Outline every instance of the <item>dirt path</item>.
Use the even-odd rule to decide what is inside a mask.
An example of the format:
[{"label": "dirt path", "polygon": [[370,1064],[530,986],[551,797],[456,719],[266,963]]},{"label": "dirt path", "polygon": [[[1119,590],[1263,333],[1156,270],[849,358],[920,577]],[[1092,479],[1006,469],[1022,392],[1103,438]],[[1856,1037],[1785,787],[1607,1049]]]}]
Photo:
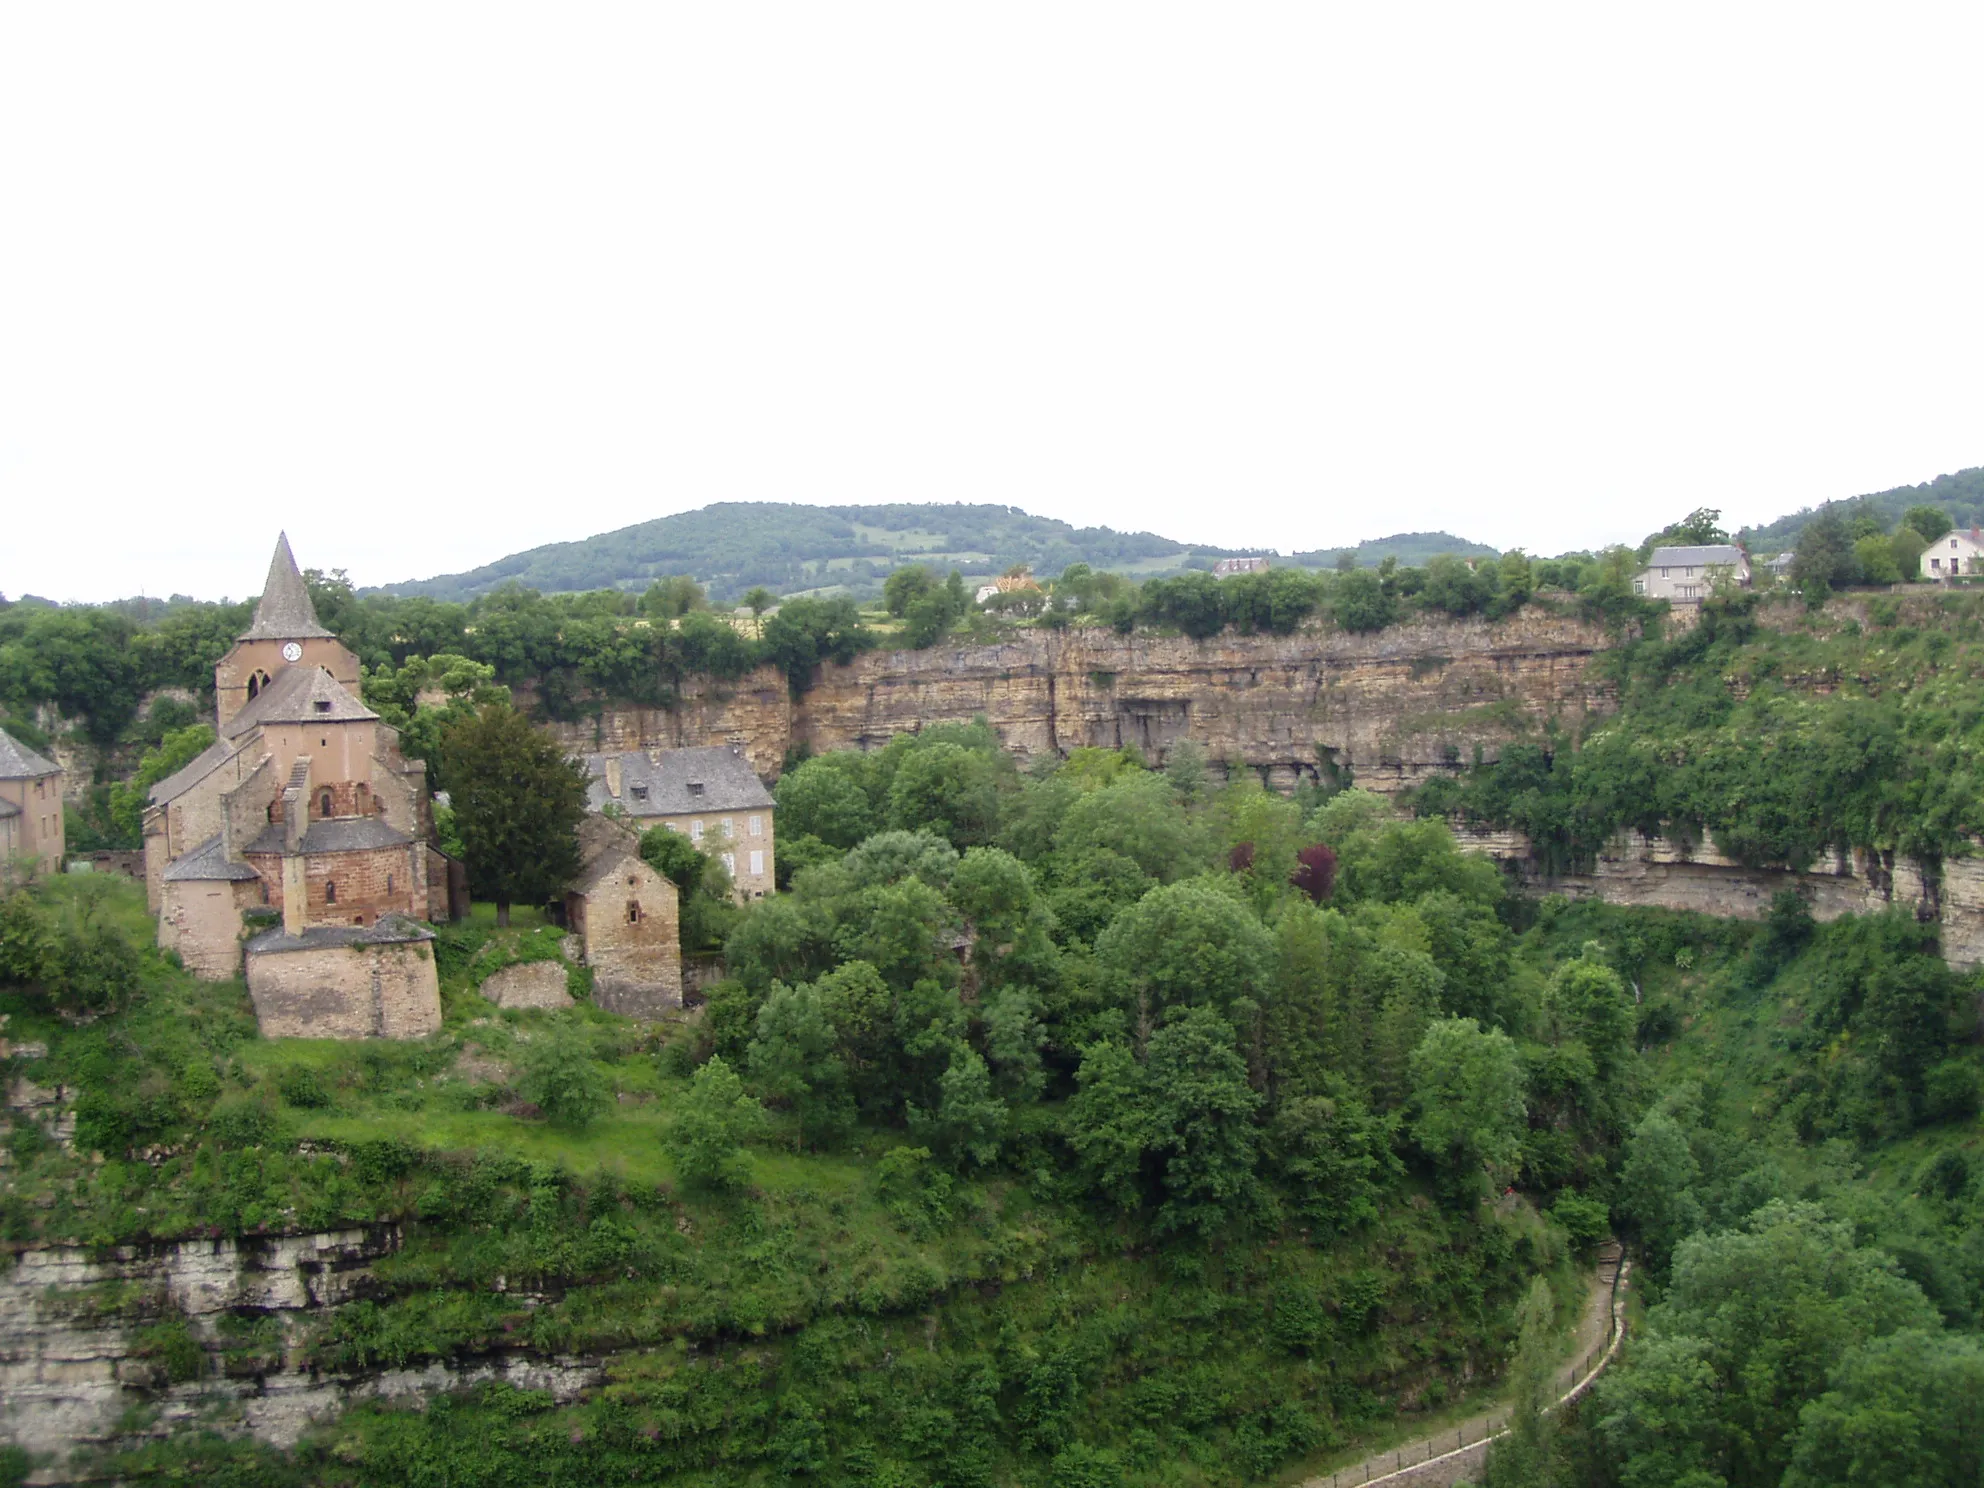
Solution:
[{"label": "dirt path", "polygon": [[[1308,1479],[1299,1488],[1358,1488],[1364,1484],[1419,1488],[1453,1481],[1479,1464],[1486,1442],[1506,1429],[1507,1407],[1503,1405],[1328,1474]],[[1615,1242],[1602,1247],[1578,1323],[1572,1355],[1556,1374],[1559,1405],[1579,1395],[1610,1361],[1619,1339],[1618,1320],[1623,1317],[1626,1274],[1631,1268]]]}]

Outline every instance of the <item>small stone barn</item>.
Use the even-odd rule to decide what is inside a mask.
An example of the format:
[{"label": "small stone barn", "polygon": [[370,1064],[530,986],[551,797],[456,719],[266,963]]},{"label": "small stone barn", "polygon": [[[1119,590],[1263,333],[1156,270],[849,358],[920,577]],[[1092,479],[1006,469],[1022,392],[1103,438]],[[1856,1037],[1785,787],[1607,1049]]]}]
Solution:
[{"label": "small stone barn", "polygon": [[682,1005],[678,894],[674,883],[640,858],[638,835],[605,815],[587,815],[579,828],[582,870],[565,897],[567,925],[580,942],[584,960],[594,973],[593,1001],[606,1010],[640,1018],[655,1018]]}]

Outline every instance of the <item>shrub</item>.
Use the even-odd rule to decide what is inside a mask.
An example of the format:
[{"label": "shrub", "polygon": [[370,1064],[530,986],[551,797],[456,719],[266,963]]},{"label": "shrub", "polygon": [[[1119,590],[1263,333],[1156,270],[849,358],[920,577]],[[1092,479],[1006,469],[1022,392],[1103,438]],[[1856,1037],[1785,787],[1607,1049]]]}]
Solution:
[{"label": "shrub", "polygon": [[1605,1238],[1610,1232],[1610,1211],[1603,1202],[1575,1192],[1566,1192],[1560,1195],[1549,1211],[1551,1217],[1567,1234],[1575,1247],[1585,1249]]},{"label": "shrub", "polygon": [[607,1109],[611,1095],[606,1081],[594,1062],[588,1042],[578,1031],[561,1027],[538,1035],[525,1049],[518,1089],[523,1099],[540,1109],[552,1123],[580,1130]]},{"label": "shrub", "polygon": [[764,1112],[759,1102],[745,1094],[741,1079],[719,1055],[697,1070],[672,1132],[676,1170],[687,1183],[715,1189],[740,1189],[750,1182],[750,1169],[741,1144],[764,1127]]},{"label": "shrub", "polygon": [[236,1148],[264,1145],[273,1137],[276,1129],[276,1114],[265,1094],[245,1093],[222,1098],[212,1109],[207,1124],[209,1132],[222,1146]]}]

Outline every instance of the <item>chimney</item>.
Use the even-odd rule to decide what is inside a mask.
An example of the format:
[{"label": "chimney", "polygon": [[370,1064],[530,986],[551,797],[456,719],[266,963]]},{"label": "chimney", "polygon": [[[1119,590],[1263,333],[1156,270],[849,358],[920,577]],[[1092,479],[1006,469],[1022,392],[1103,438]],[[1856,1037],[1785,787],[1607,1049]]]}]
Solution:
[{"label": "chimney", "polygon": [[605,762],[605,776],[608,792],[611,797],[617,799],[622,796],[622,760],[617,754],[608,756]]}]

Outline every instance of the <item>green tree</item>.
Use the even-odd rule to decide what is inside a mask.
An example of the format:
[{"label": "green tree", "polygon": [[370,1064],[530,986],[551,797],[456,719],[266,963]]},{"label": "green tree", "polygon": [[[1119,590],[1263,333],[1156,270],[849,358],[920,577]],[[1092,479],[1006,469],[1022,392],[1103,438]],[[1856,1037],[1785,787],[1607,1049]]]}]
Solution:
[{"label": "green tree", "polygon": [[1815,603],[1832,591],[1855,582],[1858,576],[1858,566],[1845,521],[1833,504],[1821,508],[1799,536],[1792,567],[1792,581]]},{"label": "green tree", "polygon": [[1911,505],[1902,515],[1901,524],[1918,534],[1925,544],[1932,543],[1951,531],[1953,525],[1947,511],[1928,505]]},{"label": "green tree", "polygon": [[886,610],[892,617],[903,618],[916,601],[939,589],[940,585],[935,575],[927,566],[918,564],[899,568],[890,573],[883,583],[883,594]]},{"label": "green tree", "polygon": [[1396,603],[1378,574],[1366,569],[1357,569],[1338,576],[1331,590],[1331,609],[1337,624],[1343,629],[1354,632],[1370,632],[1382,630],[1397,619]]},{"label": "green tree", "polygon": [[541,902],[561,893],[579,868],[576,828],[585,811],[586,780],[581,765],[566,758],[559,745],[508,704],[490,703],[452,725],[442,739],[456,828],[463,843],[473,892],[496,903],[498,925],[507,926],[512,902]]},{"label": "green tree", "polygon": [[1195,880],[1155,889],[1117,917],[1096,941],[1096,958],[1134,1018],[1140,1044],[1171,1009],[1204,1004],[1227,1014],[1240,998],[1259,1000],[1276,960],[1275,941],[1246,907],[1207,881]]},{"label": "green tree", "polygon": [[911,750],[898,767],[888,798],[888,824],[898,830],[925,830],[945,836],[958,848],[989,842],[997,832],[1000,805],[994,765],[984,753],[947,742],[936,742]]},{"label": "green tree", "polygon": [[1498,1179],[1513,1172],[1521,1153],[1521,1138],[1526,1115],[1520,1059],[1513,1041],[1499,1030],[1483,1031],[1474,1019],[1444,1019],[1432,1023],[1410,1060],[1413,1095],[1412,1134],[1419,1147],[1463,1188],[1477,1186],[1483,1171]]},{"label": "green tree", "polygon": [[983,1058],[961,1041],[952,1046],[947,1069],[939,1080],[940,1100],[934,1113],[921,1112],[913,1103],[908,1109],[909,1127],[916,1137],[955,1162],[987,1167],[997,1160],[1008,1117],[1007,1106],[993,1093],[990,1073]]},{"label": "green tree", "polygon": [[1596,959],[1587,956],[1563,963],[1552,975],[1547,995],[1547,1005],[1563,1036],[1579,1040],[1591,1054],[1600,1078],[1609,1078],[1630,1051],[1635,1022],[1632,1001],[1618,973]]},{"label": "green tree", "polygon": [[197,723],[166,733],[156,748],[146,751],[132,781],[111,786],[109,811],[112,822],[123,844],[129,848],[142,845],[142,820],[151,788],[189,763],[215,742],[216,734],[212,725]]},{"label": "green tree", "polygon": [[1878,1339],[1847,1355],[1830,1379],[1828,1391],[1802,1409],[1792,1464],[1783,1479],[1784,1488],[1972,1488],[1984,1479],[1984,1344],[1972,1337],[1910,1329]]},{"label": "green tree", "polygon": [[1633,1224],[1651,1265],[1663,1269],[1677,1244],[1702,1225],[1703,1213],[1693,1188],[1699,1176],[1699,1167],[1682,1126],[1670,1114],[1656,1109],[1642,1119],[1625,1148],[1616,1207]]},{"label": "green tree", "polygon": [[742,1144],[760,1132],[765,1122],[761,1105],[745,1093],[742,1081],[721,1056],[712,1056],[694,1075],[671,1132],[671,1151],[677,1172],[688,1183],[715,1189],[741,1189],[749,1183],[750,1169]]},{"label": "green tree", "polygon": [[1293,1195],[1295,1211],[1305,1222],[1331,1232],[1344,1232],[1377,1217],[1379,1198],[1401,1170],[1392,1150],[1397,1119],[1374,1116],[1346,1083],[1326,1074],[1320,1082],[1321,1094],[1299,1096],[1286,1101],[1275,1114],[1267,1136],[1267,1152],[1274,1169]]},{"label": "green tree", "polygon": [[519,1093],[555,1124],[582,1130],[607,1109],[611,1099],[611,1090],[593,1058],[590,1044],[582,1031],[561,1023],[537,1033],[525,1047],[518,1085]]},{"label": "green tree", "polygon": [[1492,1443],[1484,1465],[1483,1488],[1552,1488],[1551,1458],[1553,1422],[1549,1415],[1554,1367],[1555,1305],[1546,1279],[1535,1277],[1518,1311],[1519,1339],[1510,1374],[1512,1396],[1507,1435]]},{"label": "green tree", "polygon": [[[1764,1488],[1780,1483],[1790,1462],[1802,1407],[1824,1394],[1831,1371],[1857,1346],[1904,1329],[1936,1329],[1936,1311],[1884,1251],[1857,1244],[1851,1224],[1830,1219],[1818,1207],[1773,1201],[1752,1215],[1739,1230],[1694,1235],[1677,1246],[1666,1298],[1649,1313],[1646,1334],[1618,1385],[1602,1389],[1603,1429],[1622,1461],[1645,1457],[1648,1466],[1624,1475],[1628,1487],[1689,1480],[1662,1475],[1659,1464],[1686,1462],[1735,1488]],[[1679,1370],[1700,1393],[1709,1413],[1676,1414],[1672,1386],[1660,1382],[1649,1392],[1637,1382],[1643,1354],[1662,1342],[1668,1346],[1652,1356],[1667,1370]],[[1649,1394],[1652,1408],[1644,1415],[1635,1407]],[[1692,1439],[1672,1441],[1678,1427]]]},{"label": "green tree", "polygon": [[1160,1231],[1192,1230],[1205,1235],[1235,1217],[1254,1190],[1259,1131],[1254,1119],[1262,1100],[1248,1085],[1246,1065],[1236,1048],[1233,1028],[1208,1007],[1189,1009],[1151,1035],[1144,1078],[1163,1159],[1163,1200],[1155,1220]]},{"label": "green tree", "polygon": [[869,797],[851,771],[840,766],[833,756],[820,756],[781,776],[775,790],[780,835],[809,835],[834,848],[850,850],[876,830],[878,823]]},{"label": "green tree", "polygon": [[1900,582],[1903,575],[1896,556],[1894,543],[1888,536],[1876,534],[1858,538],[1853,545],[1855,561],[1862,581],[1871,584],[1891,584]]},{"label": "green tree", "polygon": [[762,639],[764,627],[763,617],[776,603],[776,596],[768,589],[762,586],[754,586],[743,595],[741,603],[752,612],[755,635]]},{"label": "green tree", "polygon": [[839,1053],[840,1037],[828,1014],[828,1003],[811,984],[793,987],[775,984],[760,1010],[748,1057],[751,1075],[770,1096],[795,1112],[795,1150],[803,1150],[810,1134],[814,1144],[832,1143],[853,1123],[854,1109],[847,1069]]},{"label": "green tree", "polygon": [[1056,855],[1071,862],[1103,849],[1132,861],[1147,877],[1166,883],[1195,874],[1208,866],[1209,846],[1168,780],[1138,771],[1078,797],[1068,805],[1053,844]]}]

